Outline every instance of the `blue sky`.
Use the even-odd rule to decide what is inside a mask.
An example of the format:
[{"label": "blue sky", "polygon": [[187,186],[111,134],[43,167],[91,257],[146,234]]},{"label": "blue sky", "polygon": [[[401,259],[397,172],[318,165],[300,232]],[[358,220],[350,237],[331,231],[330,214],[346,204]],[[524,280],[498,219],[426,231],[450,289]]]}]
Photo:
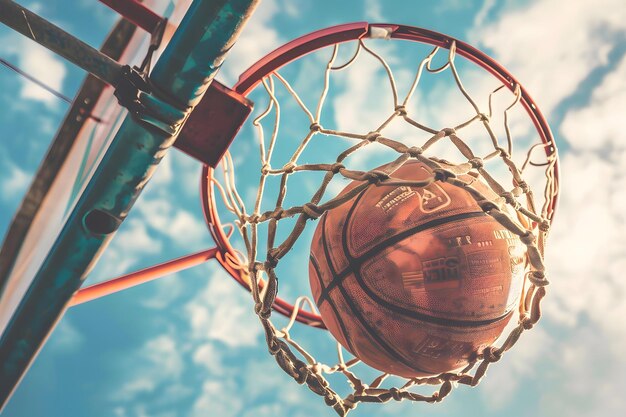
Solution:
[{"label": "blue sky", "polygon": [[[561,150],[562,177],[561,204],[548,243],[547,263],[550,285],[540,326],[527,333],[502,361],[494,365],[478,388],[461,387],[442,403],[437,405],[394,403],[381,406],[360,405],[352,416],[411,415],[551,416],[615,415],[626,408],[621,386],[626,368],[626,328],[620,319],[626,314],[626,234],[624,201],[626,152],[622,124],[626,98],[626,7],[621,0],[582,0],[566,4],[557,0],[513,1],[307,1],[263,0],[219,76],[229,86],[249,64],[284,42],[318,28],[351,21],[390,22],[425,27],[471,42],[498,60],[520,80],[545,112]],[[3,416],[115,416],[120,417],[334,415],[317,396],[288,378],[269,356],[248,295],[212,263],[67,311],[4,411]],[[212,242],[203,223],[198,192],[200,166],[191,159],[172,150],[162,164],[87,282],[95,282],[210,246]],[[7,70],[0,68],[0,218],[0,234],[4,232],[68,106]],[[82,72],[2,27],[0,31],[0,55],[69,96],[74,95],[82,79]],[[68,1],[23,3],[92,45],[100,45],[116,16],[94,0]],[[380,84],[376,74],[360,73],[345,81],[328,117],[343,126],[360,126],[370,114],[355,104],[376,104]],[[249,143],[238,140],[234,149],[235,163],[241,165],[255,156]],[[298,273],[280,292],[289,296],[307,288],[306,273]],[[286,71],[291,82],[305,89],[318,75]],[[435,120],[459,110],[454,100],[451,106],[423,110]],[[311,343],[329,340],[318,330],[297,329],[301,338]],[[285,125],[288,130],[302,119],[295,111]],[[298,272],[298,257],[285,263]],[[433,88],[421,94],[429,98],[439,91]],[[294,250],[306,257],[305,245]],[[399,68],[403,56],[396,56]]]}]

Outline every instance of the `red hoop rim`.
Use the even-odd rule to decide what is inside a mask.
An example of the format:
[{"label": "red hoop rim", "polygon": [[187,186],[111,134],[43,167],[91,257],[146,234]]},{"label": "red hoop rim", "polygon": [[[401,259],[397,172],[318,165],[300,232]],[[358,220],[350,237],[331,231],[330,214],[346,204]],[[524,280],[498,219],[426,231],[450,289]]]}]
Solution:
[{"label": "red hoop rim", "polygon": [[[390,38],[418,42],[449,49],[453,42],[456,44],[456,53],[473,62],[492,74],[513,92],[518,84],[521,92],[520,101],[531,119],[544,144],[549,145],[544,147],[547,155],[556,157],[553,171],[556,190],[548,206],[548,219],[551,223],[558,203],[559,165],[557,147],[546,119],[526,90],[505,68],[483,52],[464,42],[434,31],[411,26],[392,24],[370,24],[366,22],[357,22],[326,28],[300,37],[280,47],[259,60],[241,75],[233,89],[244,96],[257,86],[264,77],[293,61],[307,54],[328,46],[369,37],[373,27],[387,30]],[[216,258],[227,272],[246,289],[250,289],[246,281],[244,273],[229,263],[224,255],[227,253],[236,260],[236,250],[232,247],[221,223],[216,205],[215,190],[212,184],[213,168],[204,165],[201,180],[201,201],[205,218],[210,232],[222,254]],[[296,321],[318,328],[325,328],[321,316],[301,309],[296,316]],[[296,307],[278,296],[272,309],[286,316],[290,316]]]}]

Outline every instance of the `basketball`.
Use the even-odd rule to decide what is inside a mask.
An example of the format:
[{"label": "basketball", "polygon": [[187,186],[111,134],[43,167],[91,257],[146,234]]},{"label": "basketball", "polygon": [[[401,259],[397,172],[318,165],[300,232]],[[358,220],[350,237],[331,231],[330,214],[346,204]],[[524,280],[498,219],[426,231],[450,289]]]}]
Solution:
[{"label": "basketball", "polygon": [[[482,210],[466,190],[441,181],[436,181],[425,187],[373,184],[355,197],[321,216],[312,241],[309,268],[309,277],[313,296],[325,325],[342,346],[366,364],[381,371],[408,378],[438,374],[463,368],[499,337],[518,305],[526,267],[526,248],[519,239]],[[409,161],[393,173],[394,178],[406,180],[422,180],[433,175],[428,167],[417,161]],[[466,174],[460,178],[491,199],[496,197],[488,187],[475,177]],[[353,181],[341,194],[359,184]]]}]

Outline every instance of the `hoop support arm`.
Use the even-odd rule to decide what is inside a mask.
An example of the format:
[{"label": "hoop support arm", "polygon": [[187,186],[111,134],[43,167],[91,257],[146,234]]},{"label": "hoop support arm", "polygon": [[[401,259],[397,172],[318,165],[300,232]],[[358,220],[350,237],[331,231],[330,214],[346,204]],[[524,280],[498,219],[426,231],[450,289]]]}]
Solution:
[{"label": "hoop support arm", "polygon": [[164,19],[149,9],[144,5],[136,0],[98,0],[102,3],[106,5],[126,19],[137,26],[143,29],[149,33],[153,33],[158,26]]},{"label": "hoop support arm", "polygon": [[198,265],[215,258],[219,250],[216,248],[212,248],[203,251],[172,260],[137,271],[103,282],[78,290],[68,303],[68,307],[72,307],[81,304],[130,288]]}]

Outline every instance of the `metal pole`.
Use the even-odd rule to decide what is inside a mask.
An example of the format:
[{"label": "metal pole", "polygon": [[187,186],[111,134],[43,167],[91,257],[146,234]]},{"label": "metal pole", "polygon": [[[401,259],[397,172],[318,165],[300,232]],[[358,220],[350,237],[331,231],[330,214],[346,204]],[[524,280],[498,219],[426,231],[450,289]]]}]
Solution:
[{"label": "metal pole", "polygon": [[10,0],[0,0],[0,21],[16,31],[45,47],[109,84],[115,85],[122,70],[122,66],[114,60],[94,48],[74,37],[60,28]]},{"label": "metal pole", "polygon": [[210,259],[214,259],[218,252],[218,248],[212,248],[207,250],[179,258],[156,265],[103,282],[81,289],[73,296],[68,305],[70,307],[74,306],[106,296],[162,277],[171,274],[184,270],[203,263]]},{"label": "metal pole", "polygon": [[[127,113],[97,168],[84,187],[84,191],[74,204],[66,221],[52,248],[38,269],[17,311],[12,316],[0,338],[0,408],[5,403],[59,319],[72,298],[130,210],[167,151],[176,140],[178,129],[155,129],[144,121],[152,114],[165,115],[174,113],[169,103],[177,100],[183,124],[186,115],[202,96],[255,6],[260,0],[195,0],[175,33],[175,44],[168,46],[156,65],[159,70],[154,79],[160,94],[160,100],[145,94],[140,98],[142,106],[152,108],[151,114]],[[11,27],[76,63],[108,83],[116,85],[118,74],[122,74],[122,68],[114,61],[12,2],[8,0],[0,0],[0,21],[8,22]]]},{"label": "metal pole", "polygon": [[170,103],[175,100],[180,107],[195,106],[201,98],[221,66],[226,54],[233,46],[246,21],[250,17],[260,0],[195,0],[181,23],[181,27],[193,27],[195,30],[177,31],[156,64],[150,76],[152,84],[171,99],[165,99]]},{"label": "metal pole", "polygon": [[103,3],[137,26],[152,34],[160,22],[164,20],[161,16],[158,15],[136,0],[99,0]]}]

